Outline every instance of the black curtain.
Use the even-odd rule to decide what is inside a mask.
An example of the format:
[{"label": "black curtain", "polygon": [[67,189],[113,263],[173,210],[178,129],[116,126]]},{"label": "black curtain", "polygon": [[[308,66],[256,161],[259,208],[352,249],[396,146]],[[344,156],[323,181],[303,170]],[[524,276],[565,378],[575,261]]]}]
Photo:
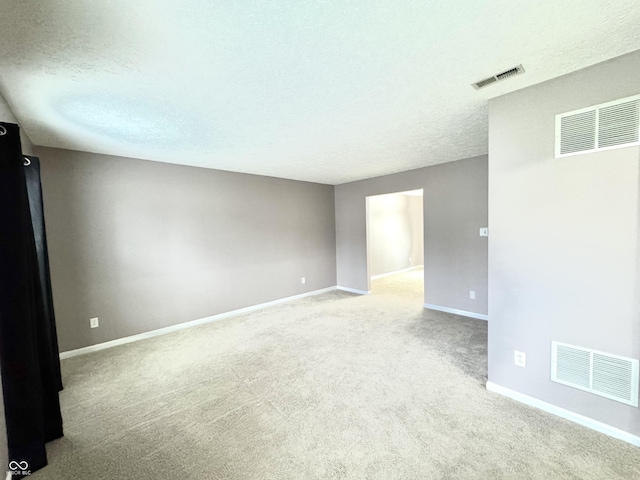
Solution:
[{"label": "black curtain", "polygon": [[46,362],[46,368],[51,370],[46,372],[46,377],[51,379],[57,392],[63,389],[61,376],[58,344],[49,267],[49,260],[45,226],[44,211],[40,173],[40,163],[39,158],[31,156],[25,156],[25,165],[24,169],[31,217],[37,256],[39,278],[38,282],[43,300],[43,321],[39,330],[41,343],[40,348],[41,353],[48,358]]},{"label": "black curtain", "polygon": [[63,435],[58,392],[62,387],[48,263],[38,160],[34,156],[27,159],[22,156],[18,125],[0,123],[0,368],[2,380],[9,460],[11,465],[28,465],[27,470],[35,471],[47,465],[45,443]]}]

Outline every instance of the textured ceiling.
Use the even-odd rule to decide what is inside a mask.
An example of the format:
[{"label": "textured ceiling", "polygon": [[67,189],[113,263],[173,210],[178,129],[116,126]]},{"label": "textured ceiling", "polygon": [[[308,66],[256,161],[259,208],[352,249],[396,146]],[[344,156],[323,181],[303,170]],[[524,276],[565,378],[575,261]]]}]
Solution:
[{"label": "textured ceiling", "polygon": [[[34,144],[334,184],[465,158],[487,152],[487,98],[543,81],[640,48],[640,2],[636,0],[605,1],[567,0],[515,1],[511,0],[381,1],[240,0],[215,2],[204,0],[45,0],[41,1],[1,0],[0,5],[0,94],[5,97]],[[469,84],[522,63],[527,73],[476,92]]]}]

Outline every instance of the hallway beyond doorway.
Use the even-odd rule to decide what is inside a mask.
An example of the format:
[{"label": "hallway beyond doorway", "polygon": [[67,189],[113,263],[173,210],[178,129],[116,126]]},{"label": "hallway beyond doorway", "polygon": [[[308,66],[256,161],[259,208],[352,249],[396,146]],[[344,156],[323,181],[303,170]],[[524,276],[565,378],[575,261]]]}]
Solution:
[{"label": "hallway beyond doorway", "polygon": [[371,284],[372,294],[376,295],[393,296],[414,300],[422,305],[424,296],[424,266],[419,266],[399,273],[371,279]]}]

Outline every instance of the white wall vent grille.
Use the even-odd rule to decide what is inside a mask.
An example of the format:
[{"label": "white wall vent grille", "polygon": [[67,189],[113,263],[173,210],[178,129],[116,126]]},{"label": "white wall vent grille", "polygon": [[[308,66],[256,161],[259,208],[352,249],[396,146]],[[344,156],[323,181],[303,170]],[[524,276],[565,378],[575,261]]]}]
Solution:
[{"label": "white wall vent grille", "polygon": [[556,115],[556,145],[555,158],[635,145],[640,145],[640,95],[622,99],[574,111]]},{"label": "white wall vent grille", "polygon": [[512,68],[479,81],[472,84],[474,89],[478,90],[494,83],[510,78],[510,77],[524,73],[525,71],[522,65],[519,65]]},{"label": "white wall vent grille", "polygon": [[553,341],[552,348],[551,381],[570,386],[630,405],[638,407],[639,364],[637,360]]},{"label": "white wall vent grille", "polygon": [[596,110],[588,111],[566,116],[561,118],[560,123],[561,134],[560,137],[560,154],[566,154],[587,151],[592,151],[596,146],[595,139],[596,117]]}]

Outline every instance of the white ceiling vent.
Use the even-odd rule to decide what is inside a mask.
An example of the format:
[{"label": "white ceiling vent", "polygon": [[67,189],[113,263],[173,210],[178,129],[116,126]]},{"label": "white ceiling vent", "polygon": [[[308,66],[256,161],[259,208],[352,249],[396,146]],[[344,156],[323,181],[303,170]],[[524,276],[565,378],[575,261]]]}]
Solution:
[{"label": "white ceiling vent", "polygon": [[552,354],[551,377],[552,381],[577,388],[586,391],[633,406],[638,407],[639,360],[610,354],[557,342],[552,342]]},{"label": "white ceiling vent", "polygon": [[640,95],[622,99],[574,111],[556,115],[556,139],[555,158],[635,145],[640,145]]},{"label": "white ceiling vent", "polygon": [[473,87],[477,90],[499,81],[501,81],[516,75],[524,73],[524,69],[522,65],[519,65],[510,69],[487,78],[472,84]]}]

